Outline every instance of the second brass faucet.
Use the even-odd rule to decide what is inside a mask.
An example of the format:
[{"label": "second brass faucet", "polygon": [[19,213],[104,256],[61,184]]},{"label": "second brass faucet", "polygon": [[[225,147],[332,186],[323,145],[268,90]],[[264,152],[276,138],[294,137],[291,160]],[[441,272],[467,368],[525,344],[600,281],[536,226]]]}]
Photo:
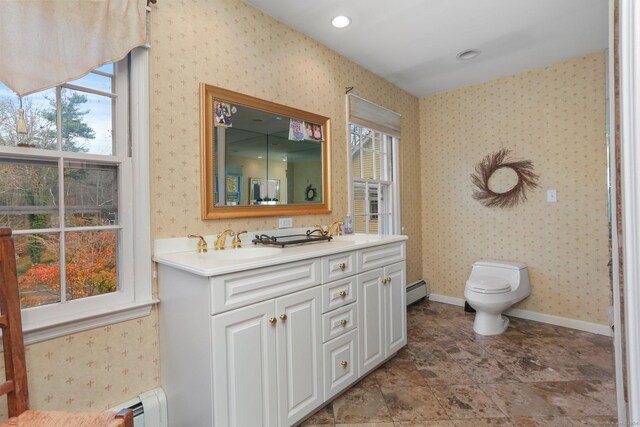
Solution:
[{"label": "second brass faucet", "polygon": [[342,235],[342,231],[343,221],[334,221],[329,227],[326,233],[327,235],[331,237],[335,235],[336,236],[338,236]]},{"label": "second brass faucet", "polygon": [[225,246],[226,242],[226,237],[229,236],[234,236],[234,232],[230,229],[227,229],[218,235],[214,246],[216,250],[223,250]]}]

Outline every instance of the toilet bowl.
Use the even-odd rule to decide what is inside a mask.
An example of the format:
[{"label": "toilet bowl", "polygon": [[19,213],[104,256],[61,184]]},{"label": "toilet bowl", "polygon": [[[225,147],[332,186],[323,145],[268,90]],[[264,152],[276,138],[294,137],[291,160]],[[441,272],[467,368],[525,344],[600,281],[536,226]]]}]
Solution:
[{"label": "toilet bowl", "polygon": [[501,334],[507,329],[509,320],[502,313],[516,303],[527,297],[530,293],[530,285],[527,267],[523,263],[494,260],[479,260],[473,264],[470,276],[466,283],[464,294],[466,300],[476,311],[473,329],[476,333],[482,335],[496,335]]}]

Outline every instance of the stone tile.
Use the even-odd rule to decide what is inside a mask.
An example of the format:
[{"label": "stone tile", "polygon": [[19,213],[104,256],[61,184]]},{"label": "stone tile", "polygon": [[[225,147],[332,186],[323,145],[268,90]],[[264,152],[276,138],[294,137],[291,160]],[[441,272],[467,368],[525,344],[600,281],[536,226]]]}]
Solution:
[{"label": "stone tile", "polygon": [[399,422],[395,422],[394,425],[396,427],[455,427],[455,425],[452,421],[442,420],[437,421],[421,421]]},{"label": "stone tile", "polygon": [[453,341],[442,341],[438,343],[443,350],[451,357],[455,360],[481,357],[485,357],[491,354],[488,351],[480,342],[473,340],[463,340],[457,341],[451,340]]},{"label": "stone tile", "polygon": [[357,424],[338,424],[334,427],[394,427],[394,423],[359,423]]},{"label": "stone tile", "polygon": [[574,422],[570,418],[562,417],[523,417],[519,418],[514,418],[513,421],[517,427],[575,427]]},{"label": "stone tile", "polygon": [[475,383],[472,377],[467,374],[458,363],[453,360],[448,361],[438,361],[428,364],[418,366],[418,370],[427,382],[428,386],[445,385],[468,384],[473,384]]},{"label": "stone tile", "polygon": [[315,413],[309,418],[300,425],[300,427],[330,426],[333,426],[335,421],[333,411],[332,403],[330,403],[319,410]]},{"label": "stone tile", "polygon": [[613,416],[617,414],[615,384],[613,381],[570,381],[564,382],[532,383],[531,386],[533,391],[551,405],[562,415],[571,417],[590,416]]},{"label": "stone tile", "polygon": [[361,379],[356,383],[357,387],[368,389],[378,389],[378,384],[373,375],[375,371],[373,371],[363,378]]},{"label": "stone tile", "polygon": [[333,411],[336,424],[384,422],[392,422],[392,419],[382,394],[379,388],[366,388],[355,386],[333,401]]},{"label": "stone tile", "polygon": [[606,355],[602,358],[593,357],[589,359],[582,358],[575,356],[556,356],[543,359],[547,363],[555,367],[558,371],[562,373],[563,377],[568,380],[608,380],[615,377],[615,368],[613,358]]},{"label": "stone tile", "polygon": [[596,355],[601,358],[604,355],[613,355],[614,352],[613,345],[609,346],[603,346],[599,344],[595,344],[587,339],[582,337],[578,338],[565,340],[561,345],[568,350],[570,354],[588,360]]},{"label": "stone tile", "polygon": [[[461,307],[425,301],[408,307],[408,345],[399,351],[396,357],[363,379],[353,388],[319,411],[300,426],[307,427],[483,427],[517,426],[522,427],[592,427],[616,424],[613,351],[612,338],[517,318],[510,318],[510,326],[504,334],[487,338],[472,332],[473,314],[465,313]],[[475,414],[481,410],[492,412]]]},{"label": "stone tile", "polygon": [[475,419],[469,419],[453,420],[454,426],[457,427],[515,427],[515,425],[510,419],[506,418],[477,418]]},{"label": "stone tile", "polygon": [[537,357],[546,357],[552,355],[572,355],[571,351],[566,348],[563,344],[567,342],[567,338],[555,337],[536,337],[530,336],[526,337],[509,338],[519,346],[526,349],[531,354]]},{"label": "stone tile", "polygon": [[448,420],[447,414],[431,391],[428,387],[381,387],[383,396],[392,418],[394,421],[413,421],[436,420]]},{"label": "stone tile", "polygon": [[622,426],[618,422],[617,416],[591,416],[591,417],[572,419],[575,427],[615,427]]},{"label": "stone tile", "polygon": [[[553,359],[544,359],[536,357],[520,357],[498,356],[498,361],[523,382],[565,381],[572,379],[566,375],[564,370],[560,369],[560,364]],[[567,357],[565,356],[554,356],[557,357]]]},{"label": "stone tile", "polygon": [[438,386],[432,387],[434,394],[451,419],[484,418],[500,418],[506,416],[485,393],[477,385],[453,385],[451,386]]},{"label": "stone tile", "polygon": [[525,345],[526,341],[517,342],[504,337],[501,339],[495,339],[482,341],[482,346],[486,348],[489,353],[494,356],[508,356],[529,357],[534,356],[533,352]]},{"label": "stone tile", "polygon": [[495,383],[516,382],[520,381],[505,365],[495,358],[491,357],[485,357],[483,358],[471,358],[461,361],[460,365],[465,371],[476,383],[481,384]]},{"label": "stone tile", "polygon": [[510,417],[533,417],[556,416],[564,415],[554,406],[550,404],[535,391],[532,387],[533,383],[505,383],[503,384],[494,384],[480,385],[481,388],[501,410],[505,414]]},{"label": "stone tile", "polygon": [[417,367],[427,367],[431,364],[440,361],[454,361],[436,342],[410,342],[407,347],[411,359],[415,362]]},{"label": "stone tile", "polygon": [[379,386],[392,387],[403,387],[410,386],[425,387],[427,386],[427,382],[418,370],[415,363],[410,360],[403,360],[394,358],[379,368],[370,375],[371,379],[375,380]]}]

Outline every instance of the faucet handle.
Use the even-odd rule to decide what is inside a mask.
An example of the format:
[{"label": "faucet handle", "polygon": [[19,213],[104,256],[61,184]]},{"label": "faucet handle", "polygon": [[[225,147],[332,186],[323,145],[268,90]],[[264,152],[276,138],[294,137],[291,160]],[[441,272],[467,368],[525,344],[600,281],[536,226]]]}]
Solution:
[{"label": "faucet handle", "polygon": [[243,234],[248,232],[245,230],[235,233],[235,235],[232,241],[232,244],[233,248],[241,248],[241,245],[242,243],[239,237],[242,233]]},{"label": "faucet handle", "polygon": [[207,243],[203,237],[204,236],[194,234],[190,234],[186,236],[189,238],[197,238],[199,239],[197,248],[199,253],[203,253],[207,252],[208,248],[208,247]]}]

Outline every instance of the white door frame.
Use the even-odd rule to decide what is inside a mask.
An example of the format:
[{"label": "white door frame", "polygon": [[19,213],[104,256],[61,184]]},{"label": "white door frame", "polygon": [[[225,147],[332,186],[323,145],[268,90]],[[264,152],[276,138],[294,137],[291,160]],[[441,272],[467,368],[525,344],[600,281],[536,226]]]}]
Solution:
[{"label": "white door frame", "polygon": [[640,250],[640,93],[640,56],[633,54],[640,46],[640,4],[635,0],[620,0],[619,7],[620,53],[620,82],[621,112],[620,116],[623,200],[623,234],[625,323],[628,401],[628,425],[640,425]]}]

